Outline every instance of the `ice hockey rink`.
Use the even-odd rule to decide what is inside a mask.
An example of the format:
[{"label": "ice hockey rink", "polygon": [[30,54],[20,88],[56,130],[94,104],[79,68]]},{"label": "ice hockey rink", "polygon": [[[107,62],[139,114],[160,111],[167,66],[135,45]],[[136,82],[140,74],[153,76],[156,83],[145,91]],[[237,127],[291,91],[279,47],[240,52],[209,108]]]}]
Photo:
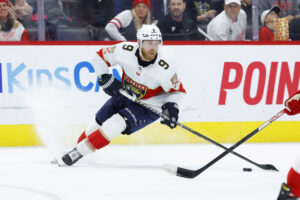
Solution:
[{"label": "ice hockey rink", "polygon": [[[162,170],[162,165],[168,163],[191,169],[198,169],[222,152],[223,150],[211,144],[167,145],[109,145],[101,150],[87,156],[71,167],[59,167],[49,162],[53,159],[53,151],[43,146],[29,147],[0,147],[1,156],[0,163],[1,167],[0,174],[0,199],[7,200],[81,200],[85,199],[122,200],[165,200],[169,199],[176,200],[217,200],[222,199],[229,200],[273,200],[277,199],[281,183],[286,180],[286,175],[291,165],[299,155],[300,143],[256,143],[246,143],[238,147],[235,151],[260,164],[273,164],[281,171],[277,172],[263,170],[233,155],[228,155],[194,179],[187,179],[171,175]],[[244,167],[252,168],[252,172],[242,172]],[[228,146],[233,144],[224,144]]]},{"label": "ice hockey rink", "polygon": [[[225,157],[193,179],[186,179],[166,173],[161,167],[167,163],[190,169],[199,169],[225,150],[211,144],[171,144],[168,138],[162,139],[159,131],[154,130],[158,135],[156,145],[141,144],[137,145],[110,145],[82,159],[72,167],[59,167],[50,163],[53,158],[74,147],[60,149],[50,145],[21,147],[0,147],[0,200],[213,200],[276,200],[282,183],[286,181],[286,176],[290,167],[300,154],[300,143],[244,143],[234,151],[260,164],[272,164],[278,168],[279,172],[263,170],[231,154]],[[220,131],[216,141],[229,138],[230,142],[237,141],[235,132],[248,133],[256,127],[250,128],[244,127],[243,122],[263,122],[283,108],[281,104],[296,90],[297,77],[299,66],[299,44],[290,46],[286,43],[268,45],[240,43],[227,43],[223,45],[205,44],[200,41],[197,45],[166,45],[167,56],[178,65],[181,77],[188,92],[182,105],[180,113],[180,122],[185,123],[196,122],[200,126],[204,123],[224,123],[229,125],[214,127],[218,130],[209,131],[198,129],[202,132],[211,134]],[[70,132],[76,134],[72,141],[76,140],[89,123],[95,119],[95,113],[106,101],[110,97],[100,90],[97,83],[97,75],[93,72],[89,58],[108,43],[97,43],[92,45],[80,43],[59,43],[51,45],[38,44],[1,46],[2,87],[1,100],[1,125],[11,127],[13,131],[0,130],[7,145],[12,145],[21,131],[18,127],[34,126],[39,134],[43,134],[46,140],[53,144],[63,141],[69,142],[69,136],[64,140],[57,140],[51,136],[69,132],[57,125],[86,125],[80,128],[74,127]],[[278,120],[282,124],[273,132],[269,132],[268,138],[280,140],[290,136],[291,141],[298,141],[299,115],[294,118],[286,116]],[[223,136],[229,126],[236,127],[236,131]],[[122,70],[118,68],[111,72],[120,77]],[[243,172],[244,167],[252,168],[252,172]],[[263,136],[267,132],[262,131],[253,137]],[[167,141],[171,145],[157,145]],[[30,52],[30,57],[23,52]],[[233,144],[223,144],[229,147]],[[229,85],[235,82],[234,87]],[[176,141],[182,142],[180,138]]]}]

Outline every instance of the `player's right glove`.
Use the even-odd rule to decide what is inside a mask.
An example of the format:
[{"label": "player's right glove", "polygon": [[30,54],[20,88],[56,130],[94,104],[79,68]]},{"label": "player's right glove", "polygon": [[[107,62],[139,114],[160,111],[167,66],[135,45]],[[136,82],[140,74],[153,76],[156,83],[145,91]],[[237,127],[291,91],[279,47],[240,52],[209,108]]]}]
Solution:
[{"label": "player's right glove", "polygon": [[300,95],[299,93],[294,95],[293,95],[288,99],[286,100],[285,104],[286,108],[285,111],[288,115],[295,115],[300,113]]},{"label": "player's right glove", "polygon": [[169,119],[167,119],[163,117],[161,119],[161,123],[166,125],[170,127],[172,129],[176,127],[177,126],[178,116],[179,111],[178,106],[176,103],[168,102],[162,106],[162,114],[166,116]]},{"label": "player's right glove", "polygon": [[118,96],[120,94],[119,91],[122,87],[122,86],[121,82],[114,78],[115,77],[111,74],[104,74],[100,77],[99,82],[99,84],[102,88],[105,93],[111,96]]}]

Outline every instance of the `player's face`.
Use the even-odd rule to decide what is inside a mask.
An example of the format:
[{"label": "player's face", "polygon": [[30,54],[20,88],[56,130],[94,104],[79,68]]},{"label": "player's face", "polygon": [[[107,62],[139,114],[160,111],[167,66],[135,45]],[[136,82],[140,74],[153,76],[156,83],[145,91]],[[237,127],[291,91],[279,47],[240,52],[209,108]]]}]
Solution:
[{"label": "player's face", "polygon": [[6,18],[8,14],[8,7],[6,3],[4,2],[0,2],[0,20],[6,20]]},{"label": "player's face", "polygon": [[227,5],[224,5],[224,8],[226,15],[234,21],[236,21],[238,18],[239,13],[241,8],[241,6],[236,3],[231,3]]},{"label": "player's face", "polygon": [[146,17],[148,13],[149,9],[147,5],[143,3],[139,3],[135,6],[134,10],[137,16],[142,20],[144,20]]},{"label": "player's face", "polygon": [[158,40],[145,40],[144,42],[143,40],[142,47],[142,52],[143,56],[146,60],[150,61],[154,59],[157,53],[160,43]]},{"label": "player's face", "polygon": [[175,17],[179,17],[182,16],[186,6],[186,3],[182,1],[184,0],[170,0],[169,6],[170,12],[171,15]]}]

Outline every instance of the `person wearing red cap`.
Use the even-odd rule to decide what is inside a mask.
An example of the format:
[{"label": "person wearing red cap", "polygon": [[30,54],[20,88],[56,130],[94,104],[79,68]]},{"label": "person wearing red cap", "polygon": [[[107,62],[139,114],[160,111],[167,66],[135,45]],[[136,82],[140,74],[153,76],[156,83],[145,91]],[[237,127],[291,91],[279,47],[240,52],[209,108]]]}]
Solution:
[{"label": "person wearing red cap", "polygon": [[8,1],[6,0],[0,0],[0,41],[24,41],[29,40],[29,36],[28,33],[21,23],[19,22],[11,11],[9,11]]},{"label": "person wearing red cap", "polygon": [[136,34],[138,29],[144,24],[151,24],[151,13],[150,15],[151,4],[150,0],[134,0],[133,2],[132,9],[130,10],[126,10],[120,13],[111,20],[108,23],[105,28],[106,31],[110,38],[113,40],[119,41],[136,40]]},{"label": "person wearing red cap", "polygon": [[[300,197],[300,156],[296,161],[290,169],[287,176],[287,184],[285,183],[282,184],[280,192],[278,197],[277,200],[295,200]],[[289,99],[286,100],[285,105],[286,107],[285,112],[289,115],[295,115],[300,113],[300,89],[296,94],[292,95]]]}]

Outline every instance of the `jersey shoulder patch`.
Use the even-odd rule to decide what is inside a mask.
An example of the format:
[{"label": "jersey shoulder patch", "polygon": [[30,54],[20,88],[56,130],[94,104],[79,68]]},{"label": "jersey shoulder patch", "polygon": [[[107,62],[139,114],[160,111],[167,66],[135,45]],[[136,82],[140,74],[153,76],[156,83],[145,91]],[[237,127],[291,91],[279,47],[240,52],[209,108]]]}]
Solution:
[{"label": "jersey shoulder patch", "polygon": [[179,89],[180,83],[180,79],[179,81],[178,77],[176,72],[171,78],[171,82],[174,89]]},{"label": "jersey shoulder patch", "polygon": [[116,48],[116,46],[111,46],[113,47],[109,47],[103,48],[103,54],[105,54],[114,53],[114,52]]}]

